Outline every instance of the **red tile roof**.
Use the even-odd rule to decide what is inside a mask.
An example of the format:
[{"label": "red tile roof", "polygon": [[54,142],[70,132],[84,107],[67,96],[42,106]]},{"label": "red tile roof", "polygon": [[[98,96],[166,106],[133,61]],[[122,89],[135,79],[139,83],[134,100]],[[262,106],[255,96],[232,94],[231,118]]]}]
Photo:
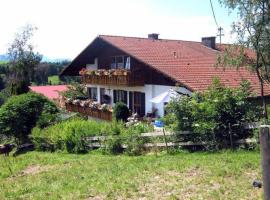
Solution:
[{"label": "red tile roof", "polygon": [[[101,35],[99,38],[129,54],[135,58],[165,74],[184,85],[188,88],[194,91],[204,91],[211,84],[214,77],[219,77],[222,83],[223,83],[227,86],[236,87],[240,84],[243,79],[249,80],[254,91],[258,95],[260,95],[259,81],[255,73],[250,72],[248,69],[244,68],[237,70],[234,68],[228,68],[224,69],[220,67],[219,68],[215,67],[217,55],[221,52],[207,47],[198,42],[175,40],[166,40],[160,39],[156,40],[145,38],[126,37],[116,36],[109,36]],[[265,93],[270,96],[270,89],[269,85],[265,85]],[[253,54],[250,51],[249,54]]]},{"label": "red tile roof", "polygon": [[36,93],[42,94],[43,95],[49,99],[53,100],[58,98],[59,96],[59,92],[66,91],[68,89],[67,86],[68,85],[55,85],[51,86],[51,85],[49,86],[30,86],[30,90]]}]

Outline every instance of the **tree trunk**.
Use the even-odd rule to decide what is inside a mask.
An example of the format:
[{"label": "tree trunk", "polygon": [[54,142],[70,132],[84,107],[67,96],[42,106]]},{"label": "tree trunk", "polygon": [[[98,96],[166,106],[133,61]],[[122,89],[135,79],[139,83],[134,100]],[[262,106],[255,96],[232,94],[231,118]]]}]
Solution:
[{"label": "tree trunk", "polygon": [[263,112],[262,114],[264,119],[264,123],[266,124],[268,119],[267,109],[266,102],[266,98],[264,94],[264,82],[261,76],[260,77],[259,66],[259,56],[257,51],[256,66],[256,72],[258,79],[260,83],[260,90],[262,102]]},{"label": "tree trunk", "polygon": [[261,87],[260,85],[261,89],[261,96],[262,100],[263,112],[263,117],[266,125],[268,119],[267,106],[266,102],[266,98],[264,94],[264,88],[263,81],[259,81],[262,83],[260,83]]}]

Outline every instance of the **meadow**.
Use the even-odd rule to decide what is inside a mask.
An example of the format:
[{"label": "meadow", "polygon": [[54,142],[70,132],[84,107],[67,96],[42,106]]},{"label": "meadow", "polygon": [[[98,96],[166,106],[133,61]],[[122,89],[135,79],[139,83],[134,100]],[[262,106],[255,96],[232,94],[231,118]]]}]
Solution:
[{"label": "meadow", "polygon": [[[263,198],[262,189],[253,188],[252,183],[255,178],[261,180],[260,155],[258,151],[224,151],[216,153],[197,152],[195,153],[181,152],[171,155],[165,153],[149,154],[143,156],[111,155],[104,155],[99,152],[93,152],[86,154],[78,154],[33,152],[18,156],[5,159],[1,156],[0,167],[0,189],[1,187],[0,199],[102,199],[214,199],[252,199],[257,200]],[[12,169],[12,175],[8,167],[8,166]]]}]

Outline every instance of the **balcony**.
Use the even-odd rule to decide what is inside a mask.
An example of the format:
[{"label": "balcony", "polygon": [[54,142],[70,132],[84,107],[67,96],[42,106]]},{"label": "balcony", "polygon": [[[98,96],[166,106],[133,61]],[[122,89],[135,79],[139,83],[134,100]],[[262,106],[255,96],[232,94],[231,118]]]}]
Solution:
[{"label": "balcony", "polygon": [[82,82],[85,84],[107,85],[130,86],[144,86],[144,80],[142,76],[135,75],[135,74],[130,72],[129,70],[121,69],[101,70],[88,70],[84,69],[80,71],[80,75],[82,76]]},{"label": "balcony", "polygon": [[99,119],[108,121],[112,121],[112,109],[107,105],[105,105],[109,107],[105,108],[104,105],[97,104],[93,103],[94,104],[88,104],[87,101],[79,101],[75,100],[72,102],[66,102],[65,105],[67,111],[73,112],[77,112],[83,115]]}]

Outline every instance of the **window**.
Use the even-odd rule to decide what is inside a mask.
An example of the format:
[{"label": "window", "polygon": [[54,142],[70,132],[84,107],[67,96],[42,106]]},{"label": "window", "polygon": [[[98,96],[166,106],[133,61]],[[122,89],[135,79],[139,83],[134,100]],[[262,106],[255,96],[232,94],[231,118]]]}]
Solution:
[{"label": "window", "polygon": [[94,100],[97,101],[97,88],[91,87],[89,88],[88,89],[88,94],[89,98]]},{"label": "window", "polygon": [[124,59],[124,68],[126,69],[130,69],[130,57],[129,56],[125,56]]},{"label": "window", "polygon": [[100,88],[100,103],[103,104],[105,103],[105,98],[104,100],[105,92],[105,88]]},{"label": "window", "polygon": [[112,57],[111,64],[111,69],[116,69],[116,57]]},{"label": "window", "polygon": [[118,56],[120,57],[116,57],[116,60],[117,68],[124,68],[124,60],[122,56]]},{"label": "window", "polygon": [[114,103],[121,102],[125,103],[126,105],[127,103],[127,91],[121,90],[114,90],[113,93],[114,97],[113,100],[114,98]]},{"label": "window", "polygon": [[100,88],[100,103],[103,104],[110,104],[111,102],[111,98],[109,94],[108,96],[105,92],[105,88]]},{"label": "window", "polygon": [[120,69],[124,68],[125,69],[130,69],[130,57],[128,56],[114,56],[116,57],[112,57],[111,64],[111,69],[116,69],[116,68]]}]

